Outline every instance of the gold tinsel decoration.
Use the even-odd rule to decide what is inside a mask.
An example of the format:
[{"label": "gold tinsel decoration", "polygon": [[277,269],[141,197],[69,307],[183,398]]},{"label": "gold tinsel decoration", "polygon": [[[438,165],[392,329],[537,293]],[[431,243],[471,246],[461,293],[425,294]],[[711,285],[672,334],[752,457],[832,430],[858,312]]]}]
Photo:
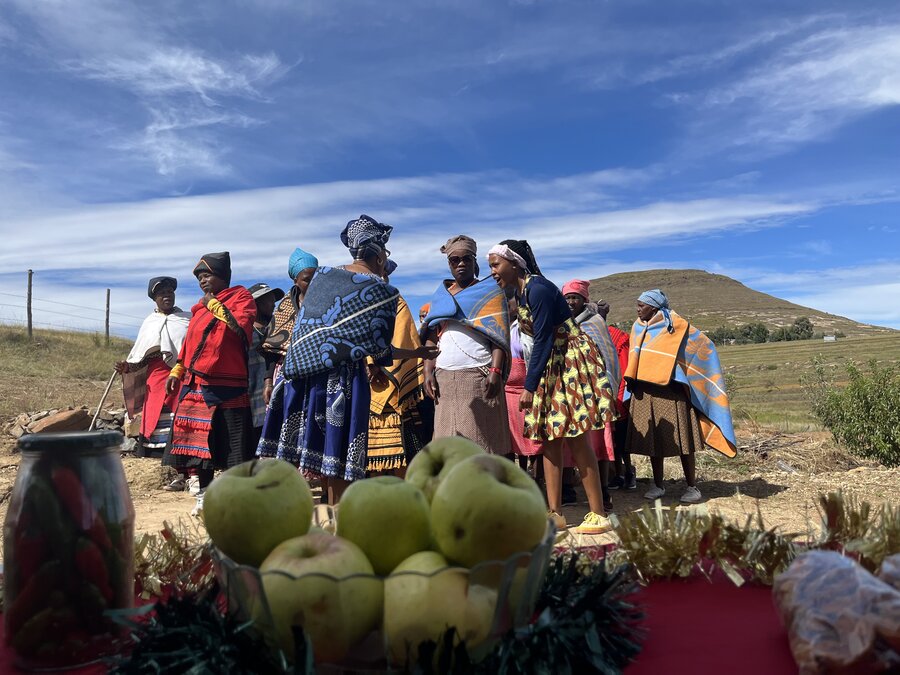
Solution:
[{"label": "gold tinsel decoration", "polygon": [[708,514],[704,509],[664,508],[659,501],[636,513],[621,517],[616,532],[621,542],[610,555],[612,563],[630,563],[643,583],[658,578],[688,577],[698,571],[708,575],[711,566],[720,568],[737,586],[749,581],[771,585],[777,575],[786,570],[796,556],[805,550],[821,549],[838,550],[858,559],[863,566],[876,574],[887,557],[900,552],[900,509],[886,503],[874,508],[867,502],[845,497],[839,490],[820,497],[821,533],[779,533],[776,528],[766,528],[761,513],[749,516],[743,526],[726,522],[721,516]]},{"label": "gold tinsel decoration", "polygon": [[207,537],[193,522],[189,523],[179,520],[175,526],[166,521],[158,534],[143,533],[135,539],[135,571],[136,593],[145,600],[155,597],[167,597],[174,594],[198,593],[213,585],[215,574]]},{"label": "gold tinsel decoration", "polygon": [[822,518],[822,532],[816,543],[817,548],[845,551],[855,556],[863,567],[875,574],[879,572],[882,564],[886,558],[900,552],[900,508],[886,502],[873,509],[866,501],[861,502],[853,497],[844,497],[841,492],[819,496],[819,511]]}]

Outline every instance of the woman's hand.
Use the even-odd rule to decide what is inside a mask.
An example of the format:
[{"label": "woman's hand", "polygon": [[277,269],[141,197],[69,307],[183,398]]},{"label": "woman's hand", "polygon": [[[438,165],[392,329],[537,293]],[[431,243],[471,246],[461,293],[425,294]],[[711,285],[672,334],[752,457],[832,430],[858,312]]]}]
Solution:
[{"label": "woman's hand", "polygon": [[367,363],[368,377],[370,385],[381,387],[387,386],[388,380],[382,368],[372,363]]},{"label": "woman's hand", "polygon": [[119,361],[114,364],[114,368],[117,373],[123,374],[128,372],[128,363],[125,361]]},{"label": "woman's hand", "polygon": [[435,360],[441,351],[437,345],[423,345],[415,350],[416,354],[416,358],[420,358],[424,360]]},{"label": "woman's hand", "polygon": [[264,381],[263,390],[263,398],[266,405],[268,406],[271,400],[273,392],[273,381],[267,377]]},{"label": "woman's hand", "polygon": [[484,395],[487,400],[493,400],[499,395],[503,387],[501,375],[495,371],[490,371],[485,380]]},{"label": "woman's hand", "polygon": [[167,395],[171,395],[181,384],[181,380],[177,377],[169,376],[166,381],[166,391]]},{"label": "woman's hand", "polygon": [[519,400],[519,409],[522,411],[526,411],[532,408],[534,399],[534,393],[527,390],[523,390]]},{"label": "woman's hand", "polygon": [[437,405],[440,396],[439,387],[434,371],[434,370],[425,372],[424,388],[425,394],[430,398],[434,400]]}]

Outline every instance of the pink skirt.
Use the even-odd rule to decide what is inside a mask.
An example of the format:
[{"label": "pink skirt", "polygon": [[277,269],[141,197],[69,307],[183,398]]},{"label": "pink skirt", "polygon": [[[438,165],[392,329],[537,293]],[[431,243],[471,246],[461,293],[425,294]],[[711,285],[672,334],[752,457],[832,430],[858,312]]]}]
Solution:
[{"label": "pink skirt", "polygon": [[[505,390],[512,451],[519,455],[530,456],[542,454],[542,442],[524,438],[524,411],[519,410],[519,398],[524,388],[526,369],[525,361],[521,359],[512,359],[510,374],[506,384]],[[597,460],[614,460],[613,424],[608,422],[602,431],[589,431],[592,446]],[[563,443],[563,458],[565,467],[574,467],[575,463],[567,442]]]},{"label": "pink skirt", "polygon": [[540,442],[528,439],[524,437],[525,417],[524,411],[519,409],[519,399],[524,389],[526,370],[525,360],[513,358],[511,362],[510,374],[505,386],[506,405],[511,439],[511,450],[517,454],[524,456],[532,456],[541,454],[542,447]]},{"label": "pink skirt", "polygon": [[[598,460],[614,461],[613,423],[607,422],[603,431],[592,431],[588,432],[590,437],[592,447],[595,455]],[[567,440],[563,445],[563,461],[566,468],[576,466]]]}]

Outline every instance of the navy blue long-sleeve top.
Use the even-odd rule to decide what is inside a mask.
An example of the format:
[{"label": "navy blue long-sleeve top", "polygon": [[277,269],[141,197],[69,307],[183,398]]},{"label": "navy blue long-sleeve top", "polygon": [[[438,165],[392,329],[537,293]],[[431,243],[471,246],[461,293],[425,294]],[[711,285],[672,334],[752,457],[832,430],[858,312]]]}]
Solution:
[{"label": "navy blue long-sleeve top", "polygon": [[523,297],[518,300],[525,303],[531,314],[534,345],[528,365],[524,388],[528,391],[535,392],[549,360],[557,327],[571,317],[571,312],[560,290],[551,282],[540,276],[532,276],[526,286]]}]

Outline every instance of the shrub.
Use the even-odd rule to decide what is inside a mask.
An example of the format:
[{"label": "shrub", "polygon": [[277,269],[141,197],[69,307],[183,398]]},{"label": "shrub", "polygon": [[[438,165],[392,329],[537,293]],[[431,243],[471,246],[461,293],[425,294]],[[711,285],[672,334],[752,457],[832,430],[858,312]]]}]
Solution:
[{"label": "shrub", "polygon": [[842,388],[836,384],[837,367],[827,367],[819,356],[813,363],[813,372],[801,379],[806,394],[810,401],[813,413],[834,436],[836,441],[861,456],[876,460],[889,467],[900,466],[900,372],[895,365],[879,367],[875,360],[870,361],[868,372],[864,372],[855,362],[845,365],[850,382]]}]

